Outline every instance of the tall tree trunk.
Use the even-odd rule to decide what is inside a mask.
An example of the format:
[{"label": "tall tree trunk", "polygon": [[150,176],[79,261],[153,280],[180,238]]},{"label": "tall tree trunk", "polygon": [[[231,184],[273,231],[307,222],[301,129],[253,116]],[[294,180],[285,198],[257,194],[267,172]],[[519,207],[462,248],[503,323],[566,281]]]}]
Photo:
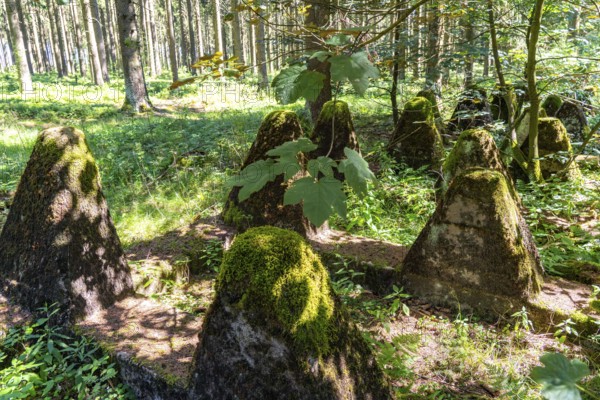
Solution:
[{"label": "tall tree trunk", "polygon": [[188,17],[187,22],[188,20],[188,26],[190,46],[190,70],[193,75],[196,75],[196,70],[191,68],[191,67],[198,59],[197,49],[196,44],[196,34],[194,29],[195,21],[196,21],[194,13],[193,0],[186,0],[186,4]]},{"label": "tall tree trunk", "polygon": [[234,56],[237,57],[239,63],[245,63],[242,42],[241,24],[240,11],[238,11],[239,4],[239,0],[232,0],[231,2],[232,12],[234,17],[232,23],[233,49]]},{"label": "tall tree trunk", "polygon": [[103,80],[105,82],[110,82],[110,77],[108,71],[106,48],[103,31],[102,30],[100,14],[99,8],[97,0],[87,0],[90,1],[90,9],[93,20],[93,26],[95,35],[96,43],[102,74]]},{"label": "tall tree trunk", "polygon": [[[474,73],[474,60],[473,53],[472,49],[474,45],[475,33],[473,23],[473,15],[471,12],[467,12],[462,22],[464,29],[464,34],[466,45],[465,69],[464,76],[464,84],[465,88],[471,87],[473,85]],[[463,7],[468,8],[468,2],[463,2]]]},{"label": "tall tree trunk", "polygon": [[414,58],[412,66],[412,72],[413,78],[417,79],[420,78],[420,72],[421,56],[420,58],[421,48],[420,27],[419,23],[421,12],[422,7],[419,7],[415,12],[411,18],[412,24],[412,43],[411,54],[413,54]]},{"label": "tall tree trunk", "polygon": [[441,20],[441,12],[439,3],[435,0],[429,7],[428,14],[427,58],[426,61],[426,86],[441,90],[441,72],[439,68],[439,42],[441,38],[441,31],[442,27]]},{"label": "tall tree trunk", "polygon": [[173,15],[172,4],[171,0],[167,0],[165,1],[167,23],[169,50],[169,56],[171,68],[173,82],[178,81],[178,72],[177,55],[175,34],[174,30],[173,21]]},{"label": "tall tree trunk", "polygon": [[70,4],[73,23],[74,24],[76,41],[77,49],[77,60],[78,62],[80,75],[83,77],[86,75],[87,71],[86,64],[84,58],[84,49],[83,42],[81,34],[81,24],[79,19],[79,15],[76,2],[71,2]]},{"label": "tall tree trunk", "polygon": [[119,40],[125,84],[125,101],[122,109],[138,112],[152,108],[147,92],[140,52],[140,46],[136,16],[136,12],[134,2],[130,0],[116,0],[116,6]]},{"label": "tall tree trunk", "polygon": [[222,33],[223,31],[222,26],[222,22],[220,6],[221,0],[214,0],[213,3],[214,8],[213,12],[214,32],[214,39],[215,53],[218,52],[225,53],[223,42],[223,38]]},{"label": "tall tree trunk", "polygon": [[189,54],[188,43],[188,39],[186,33],[186,19],[182,0],[178,0],[179,17],[180,43],[181,51],[180,66],[187,66],[189,70],[190,65],[188,61]]},{"label": "tall tree trunk", "polygon": [[[262,90],[266,90],[269,84],[268,77],[267,54],[266,46],[265,23],[263,19],[263,15],[262,10],[260,10],[258,19],[259,19],[257,26],[256,33],[256,62],[258,65],[258,69],[260,77],[260,81],[259,88]],[[260,6],[261,5],[260,0],[257,4]]]},{"label": "tall tree trunk", "polygon": [[46,72],[50,72],[52,68],[52,62],[50,59],[48,52],[49,39],[46,33],[47,29],[47,25],[42,23],[43,17],[41,11],[39,7],[35,7],[35,12],[38,29],[40,36],[40,47],[44,64],[44,68]]},{"label": "tall tree trunk", "polygon": [[145,6],[141,8],[142,24],[145,28],[145,34],[144,36],[148,61],[148,65],[150,66],[150,76],[153,77],[157,75],[156,62],[156,58],[154,52],[154,43],[152,35],[151,25],[150,18],[150,12],[149,7]]},{"label": "tall tree trunk", "polygon": [[148,6],[149,18],[149,22],[151,25],[150,33],[154,44],[154,48],[155,60],[154,58],[156,74],[158,75],[162,73],[162,59],[158,37],[156,29],[155,0],[148,0],[149,8]]},{"label": "tall tree trunk", "polygon": [[[328,26],[332,8],[332,0],[306,0],[304,4],[312,6],[308,10],[308,15],[305,21],[305,28],[312,34],[308,34],[305,40],[305,47],[308,52],[316,51],[322,48],[322,44],[318,35],[318,30]],[[307,101],[306,104],[310,111],[313,122],[316,122],[323,106],[326,102],[332,99],[332,92],[330,63],[326,61],[321,61],[317,58],[313,58],[308,61],[307,69],[312,71],[316,71],[325,75],[324,84],[315,101]]]},{"label": "tall tree trunk", "polygon": [[108,55],[111,61],[111,68],[113,72],[116,70],[116,66],[118,61],[116,46],[116,37],[113,19],[113,12],[114,2],[109,0],[105,0],[106,18],[105,22],[107,30],[107,36],[109,47]]},{"label": "tall tree trunk", "polygon": [[543,12],[544,0],[536,0],[528,32],[527,48],[528,52],[527,65],[526,71],[530,104],[529,119],[530,117],[529,134],[528,171],[529,178],[533,181],[538,182],[542,180],[539,158],[538,139],[538,127],[540,103],[540,99],[536,81],[536,53],[540,30]]},{"label": "tall tree trunk", "polygon": [[57,30],[58,36],[58,41],[60,52],[60,58],[63,72],[65,77],[71,75],[71,66],[69,62],[69,55],[67,43],[66,30],[65,24],[63,23],[62,12],[62,6],[59,6],[57,2],[53,2],[53,7]]},{"label": "tall tree trunk", "polygon": [[[393,37],[394,61],[392,71],[392,85],[390,93],[394,126],[396,125],[399,119],[399,109],[397,100],[398,88],[398,80],[401,74],[401,70],[404,71],[403,76],[405,73],[405,49],[404,40],[401,40],[401,33],[403,24],[398,24],[393,32]],[[400,6],[400,0],[396,0],[396,5]],[[397,13],[399,18],[401,14],[400,9]],[[404,79],[404,76],[401,78]]]},{"label": "tall tree trunk", "polygon": [[197,31],[199,56],[203,56],[205,53],[205,43],[203,35],[205,31],[205,26],[203,22],[203,17],[204,13],[203,10],[203,6],[201,0],[197,0],[197,23],[196,25]]},{"label": "tall tree trunk", "polygon": [[31,44],[29,36],[29,31],[27,27],[25,16],[23,12],[21,0],[16,2],[17,7],[17,11],[19,16],[19,22],[21,30],[26,51],[26,58],[30,74],[34,74],[34,66],[32,58],[32,53]]},{"label": "tall tree trunk", "polygon": [[15,0],[5,0],[6,7],[12,39],[14,52],[12,53],[18,68],[21,92],[24,93],[33,90],[32,79],[27,61],[25,44],[19,21],[19,15],[16,2]]},{"label": "tall tree trunk", "polygon": [[37,14],[31,4],[32,3],[27,3],[27,13],[30,17],[30,23],[32,31],[32,39],[33,43],[34,57],[36,68],[38,72],[48,72],[42,56],[40,42],[39,38],[40,38],[37,21]]},{"label": "tall tree trunk", "polygon": [[86,29],[91,62],[93,73],[93,80],[96,85],[104,85],[102,64],[100,58],[95,32],[94,23],[92,19],[92,13],[90,4],[90,0],[81,0],[84,24]]}]

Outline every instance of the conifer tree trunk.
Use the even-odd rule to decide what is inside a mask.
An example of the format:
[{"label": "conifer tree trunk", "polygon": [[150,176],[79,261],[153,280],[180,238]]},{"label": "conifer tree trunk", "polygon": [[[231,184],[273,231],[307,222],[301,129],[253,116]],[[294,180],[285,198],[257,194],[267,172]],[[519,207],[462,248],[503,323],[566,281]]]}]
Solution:
[{"label": "conifer tree trunk", "polygon": [[[262,18],[262,11],[259,11],[258,22],[256,29],[256,60],[260,77],[260,81],[259,88],[262,90],[266,90],[268,87],[268,69],[266,57],[267,56],[266,49],[266,45],[265,24]],[[260,5],[260,2],[256,4]]]},{"label": "conifer tree trunk", "polygon": [[154,47],[154,55],[155,71],[157,75],[161,74],[162,70],[162,54],[160,50],[160,46],[156,29],[155,3],[154,0],[148,0],[148,12],[150,28],[150,34],[151,34]]},{"label": "conifer tree trunk", "polygon": [[[306,0],[305,5],[310,6],[305,22],[305,27],[309,33],[305,39],[305,47],[307,51],[316,51],[322,48],[322,44],[317,31],[328,25],[331,12],[332,0]],[[327,61],[321,61],[317,58],[313,58],[308,61],[307,70],[315,71],[325,75],[324,84],[315,101],[307,101],[306,104],[311,114],[313,122],[316,122],[319,115],[324,104],[332,99],[332,93],[330,63]]]},{"label": "conifer tree trunk", "polygon": [[19,23],[21,30],[26,51],[26,58],[30,74],[34,74],[34,64],[32,58],[32,53],[31,44],[29,36],[29,31],[26,24],[26,19],[22,7],[22,2],[17,0],[16,4],[19,17]]},{"label": "conifer tree trunk", "polygon": [[92,12],[90,4],[90,0],[81,0],[83,15],[83,19],[87,36],[93,75],[93,80],[96,85],[103,85],[104,82],[101,62],[96,39],[95,29],[92,17]]},{"label": "conifer tree trunk", "polygon": [[196,34],[194,29],[195,21],[194,12],[194,8],[192,4],[192,0],[186,0],[186,5],[188,17],[187,19],[188,25],[189,39],[190,45],[190,68],[193,75],[196,75],[196,70],[191,68],[191,66],[197,61],[198,57],[196,43]]},{"label": "conifer tree trunk", "polygon": [[115,30],[113,16],[114,15],[113,10],[114,5],[112,1],[105,0],[106,16],[106,26],[108,35],[107,36],[109,47],[109,52],[108,52],[111,62],[113,72],[115,71],[116,67],[118,61],[116,39],[117,41]]},{"label": "conifer tree trunk", "polygon": [[98,4],[98,0],[89,0],[91,13],[93,20],[93,24],[97,48],[103,80],[105,82],[110,82],[110,77],[108,72],[107,57],[106,48],[104,36],[101,24],[101,20],[99,8]]},{"label": "conifer tree trunk", "polygon": [[244,55],[242,42],[241,23],[240,13],[237,9],[239,5],[239,0],[232,0],[231,3],[233,17],[232,26],[232,30],[234,55],[240,63],[245,63],[244,59]]},{"label": "conifer tree trunk", "polygon": [[166,0],[165,2],[167,23],[167,29],[169,49],[169,57],[172,75],[173,82],[177,81],[179,80],[178,75],[177,52],[176,47],[177,46],[176,41],[174,28],[172,4],[171,0]]},{"label": "conifer tree trunk", "polygon": [[70,65],[68,61],[68,52],[66,34],[65,26],[61,17],[62,8],[56,4],[58,3],[53,1],[53,13],[55,18],[57,30],[58,38],[58,43],[60,51],[60,59],[62,67],[63,76],[68,76],[71,74],[71,70]]},{"label": "conifer tree trunk", "polygon": [[80,75],[83,77],[86,75],[87,71],[86,64],[84,61],[84,51],[83,42],[81,34],[81,24],[79,19],[79,15],[76,2],[71,2],[70,4],[73,23],[75,31],[76,44],[77,48],[77,57]]},{"label": "conifer tree trunk", "polygon": [[439,68],[439,42],[442,35],[441,13],[439,3],[435,0],[430,6],[428,13],[428,25],[427,48],[426,71],[426,82],[429,87],[433,87],[437,89],[441,89],[441,72]]},{"label": "conifer tree trunk", "polygon": [[188,39],[186,33],[186,19],[182,0],[178,0],[178,7],[180,38],[181,57],[180,58],[180,66],[187,66],[189,69],[189,56]]},{"label": "conifer tree trunk", "polygon": [[150,19],[150,12],[149,7],[145,6],[141,8],[142,25],[144,26],[145,35],[144,36],[145,41],[148,64],[150,67],[150,76],[153,77],[157,75],[156,62],[156,58],[154,52],[154,43],[152,35]]},{"label": "conifer tree trunk", "polygon": [[198,0],[197,4],[196,25],[197,31],[199,56],[203,56],[205,53],[205,43],[203,35],[205,31],[205,26],[203,23],[203,6],[200,0]]},{"label": "conifer tree trunk", "polygon": [[35,66],[36,71],[40,72],[45,71],[45,67],[41,53],[41,49],[40,45],[36,14],[31,4],[27,2],[26,6],[32,33],[32,43],[34,52],[33,57],[36,67]]},{"label": "conifer tree trunk", "polygon": [[52,68],[51,64],[53,64],[49,58],[47,49],[49,41],[46,31],[47,26],[42,23],[42,15],[40,10],[38,7],[34,7],[38,30],[40,37],[40,49],[44,66],[45,72],[50,72]]},{"label": "conifer tree trunk", "polygon": [[224,54],[223,35],[221,12],[220,8],[221,0],[214,0],[213,4],[214,6],[213,14],[214,30],[214,40],[215,52],[220,52]]},{"label": "conifer tree trunk", "polygon": [[33,88],[31,76],[28,64],[27,63],[26,49],[23,36],[20,25],[19,19],[19,15],[17,7],[16,0],[5,0],[5,2],[10,29],[12,35],[13,49],[13,56],[18,69],[21,92],[31,91]]},{"label": "conifer tree trunk", "polygon": [[130,0],[116,0],[116,10],[119,39],[125,85],[125,98],[123,109],[136,112],[144,111],[152,107],[148,97],[143,69],[140,52],[141,43],[140,45],[134,2]]},{"label": "conifer tree trunk", "polygon": [[[462,21],[464,29],[464,34],[467,50],[465,60],[464,85],[466,89],[473,85],[474,73],[474,58],[472,52],[469,48],[474,45],[475,33],[473,23],[473,16],[471,12],[467,12],[464,17]],[[468,2],[463,2],[463,7],[468,7]]]}]

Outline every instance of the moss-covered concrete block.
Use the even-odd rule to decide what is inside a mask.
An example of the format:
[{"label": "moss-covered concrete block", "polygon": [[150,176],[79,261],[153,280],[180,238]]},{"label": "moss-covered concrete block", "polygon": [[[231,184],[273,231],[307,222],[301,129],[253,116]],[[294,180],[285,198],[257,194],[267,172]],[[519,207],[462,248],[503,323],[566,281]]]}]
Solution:
[{"label": "moss-covered concrete block", "polygon": [[[560,172],[562,178],[566,180],[579,178],[581,174],[576,162],[571,163],[568,170],[564,171],[573,152],[569,136],[564,126],[560,120],[556,118],[540,118],[538,125],[538,146],[539,156],[541,157],[540,166],[544,180],[549,178]],[[526,156],[529,154],[529,140],[527,139],[524,143],[521,148]]]},{"label": "moss-covered concrete block", "polygon": [[563,124],[566,130],[572,139],[577,142],[582,142],[589,131],[590,130],[583,106],[578,102],[569,100],[562,103],[555,115]]},{"label": "moss-covered concrete block", "polygon": [[403,263],[402,280],[406,290],[435,304],[454,306],[463,310],[471,310],[485,316],[497,316],[524,304],[540,291],[542,280],[542,269],[535,243],[511,191],[510,186],[501,172],[487,169],[470,169],[455,177],[433,215],[409,251]]},{"label": "moss-covered concrete block", "polygon": [[442,175],[438,181],[436,186],[440,189],[441,194],[445,193],[450,183],[454,177],[471,168],[485,168],[500,171],[506,178],[515,197],[519,198],[513,187],[512,180],[509,175],[507,169],[502,160],[500,152],[493,138],[489,132],[483,129],[473,129],[462,132],[443,164],[442,169]]},{"label": "moss-covered concrete block", "polygon": [[444,154],[442,139],[435,125],[434,118],[434,112],[432,103],[424,97],[416,97],[406,103],[402,114],[395,128],[387,148],[389,153],[400,162],[403,162],[413,168],[419,168],[428,164],[433,169],[439,168]]},{"label": "moss-covered concrete block", "polygon": [[[252,227],[270,225],[294,230],[306,236],[310,236],[316,234],[316,228],[304,217],[301,205],[283,205],[284,194],[288,186],[288,182],[284,182],[283,176],[279,176],[272,182],[267,183],[261,190],[253,194],[247,199],[241,202],[238,197],[241,187],[232,188],[225,203],[222,215],[224,222],[242,231]],[[260,127],[256,138],[249,151],[247,158],[243,164],[242,169],[257,161],[269,158],[266,153],[270,150],[286,142],[296,140],[303,136],[303,132],[300,123],[296,114],[289,111],[274,111],[265,118]]]},{"label": "moss-covered concrete block", "polygon": [[461,95],[450,120],[447,125],[447,133],[453,136],[458,136],[462,131],[485,126],[493,122],[492,115],[486,92],[482,89],[474,88],[465,91]]},{"label": "moss-covered concrete block", "polygon": [[296,233],[272,227],[252,228],[236,238],[231,248],[225,255],[218,279],[216,297],[207,315],[200,337],[200,343],[195,356],[190,385],[190,398],[199,399],[233,398],[244,399],[288,398],[301,399],[341,399],[360,398],[387,399],[391,397],[388,385],[368,345],[350,321],[333,293],[326,270],[308,244]]},{"label": "moss-covered concrete block", "polygon": [[544,100],[540,106],[545,110],[548,117],[555,117],[563,102],[562,98],[558,95],[550,94]]},{"label": "moss-covered concrete block", "polygon": [[58,127],[45,130],[39,136],[20,182],[0,237],[0,273],[10,297],[31,310],[56,302],[60,306],[63,319],[77,319],[109,306],[119,299],[133,293],[131,274],[127,264],[101,188],[98,169],[86,142],[83,132],[70,127]]},{"label": "moss-covered concrete block", "polygon": [[[356,151],[360,153],[360,148],[357,136],[354,127],[351,114],[347,103],[339,100],[325,102],[323,107],[320,113],[310,138],[318,147],[307,156],[311,159],[315,159],[322,156],[338,161],[342,160],[346,158],[344,151],[346,147]],[[334,171],[335,178],[339,180],[343,180],[345,176],[337,171]]]},{"label": "moss-covered concrete block", "polygon": [[518,108],[518,104],[517,97],[515,93],[515,89],[511,86],[508,86],[503,88],[499,87],[497,89],[492,95],[490,103],[490,108],[493,120],[500,120],[509,123],[509,113],[507,99],[507,97],[512,104],[512,109],[515,114]]}]

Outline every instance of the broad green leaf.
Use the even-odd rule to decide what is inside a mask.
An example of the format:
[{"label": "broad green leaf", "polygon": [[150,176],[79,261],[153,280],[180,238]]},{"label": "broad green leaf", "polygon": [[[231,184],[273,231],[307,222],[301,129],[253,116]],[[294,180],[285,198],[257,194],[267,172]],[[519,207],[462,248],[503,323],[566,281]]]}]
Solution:
[{"label": "broad green leaf", "polygon": [[269,182],[274,180],[282,171],[278,171],[273,160],[260,160],[249,165],[240,172],[240,174],[233,178],[228,184],[232,186],[241,186],[238,198],[240,202],[248,199],[250,195],[260,190]]},{"label": "broad green leaf", "polygon": [[320,156],[315,160],[311,160],[308,162],[307,169],[310,175],[314,177],[318,176],[319,172],[323,174],[324,176],[329,178],[333,178],[333,168],[337,168],[337,163],[329,157]]},{"label": "broad green leaf", "polygon": [[335,179],[329,178],[324,178],[317,181],[311,177],[306,177],[295,181],[291,187],[286,192],[284,196],[284,204],[287,205],[297,204],[303,201],[303,212],[310,222],[316,226],[320,226],[331,216],[334,211],[343,217],[346,215],[346,197],[343,191],[343,186],[341,182]]},{"label": "broad green leaf", "polygon": [[295,79],[293,88],[290,94],[290,104],[301,98],[312,101],[316,100],[324,85],[325,75],[319,72],[315,71],[304,70]]},{"label": "broad green leaf", "polygon": [[586,364],[578,360],[569,361],[565,356],[559,353],[546,353],[539,359],[545,367],[535,367],[532,371],[530,376],[536,382],[542,385],[542,395],[549,400],[580,400],[581,396],[576,383],[589,374],[590,370]]},{"label": "broad green leaf", "polygon": [[314,144],[307,138],[301,138],[296,141],[289,141],[267,152],[267,155],[273,157],[277,157],[275,169],[280,173],[284,173],[284,179],[289,180],[298,173],[302,168],[298,160],[298,153],[314,151],[318,146]]},{"label": "broad green leaf", "polygon": [[370,78],[379,78],[379,71],[370,61],[365,52],[360,52],[350,55],[352,56],[342,55],[332,56],[329,60],[331,64],[331,77],[334,82],[341,82],[348,79],[356,91],[362,96],[368,88]]},{"label": "broad green leaf", "polygon": [[280,71],[280,72],[274,79],[271,85],[273,87],[277,101],[282,104],[287,104],[292,103],[298,99],[290,100],[292,92],[294,88],[294,83],[300,74],[302,72],[306,70],[306,64],[295,64]]},{"label": "broad green leaf", "polygon": [[369,168],[368,163],[361,157],[359,153],[349,148],[345,148],[344,152],[346,159],[340,162],[339,171],[343,173],[347,182],[356,194],[363,196],[367,194],[367,181],[375,181],[375,177],[373,173]]}]

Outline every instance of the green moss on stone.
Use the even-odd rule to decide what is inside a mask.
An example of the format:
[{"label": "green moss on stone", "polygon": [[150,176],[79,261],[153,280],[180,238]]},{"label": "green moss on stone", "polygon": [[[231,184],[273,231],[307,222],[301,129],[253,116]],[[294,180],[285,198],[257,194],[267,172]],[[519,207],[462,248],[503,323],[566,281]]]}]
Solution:
[{"label": "green moss on stone", "polygon": [[226,207],[223,215],[223,219],[226,224],[233,226],[238,229],[244,229],[251,225],[252,220],[252,216],[245,213],[238,207],[230,201],[230,204]]},{"label": "green moss on stone", "polygon": [[327,354],[330,348],[330,341],[336,329],[332,319],[334,312],[334,305],[328,274],[318,257],[300,235],[294,232],[273,227],[266,226],[251,229],[237,237],[230,250],[225,253],[217,283],[217,292],[227,297],[241,308],[254,314],[261,315],[268,324],[284,331],[285,335],[291,337],[293,344],[298,351],[305,353]]},{"label": "green moss on stone", "polygon": [[557,112],[561,106],[563,102],[563,101],[560,96],[554,95],[550,95],[546,97],[541,106],[546,111],[547,115],[552,116],[550,117],[555,116]]}]

